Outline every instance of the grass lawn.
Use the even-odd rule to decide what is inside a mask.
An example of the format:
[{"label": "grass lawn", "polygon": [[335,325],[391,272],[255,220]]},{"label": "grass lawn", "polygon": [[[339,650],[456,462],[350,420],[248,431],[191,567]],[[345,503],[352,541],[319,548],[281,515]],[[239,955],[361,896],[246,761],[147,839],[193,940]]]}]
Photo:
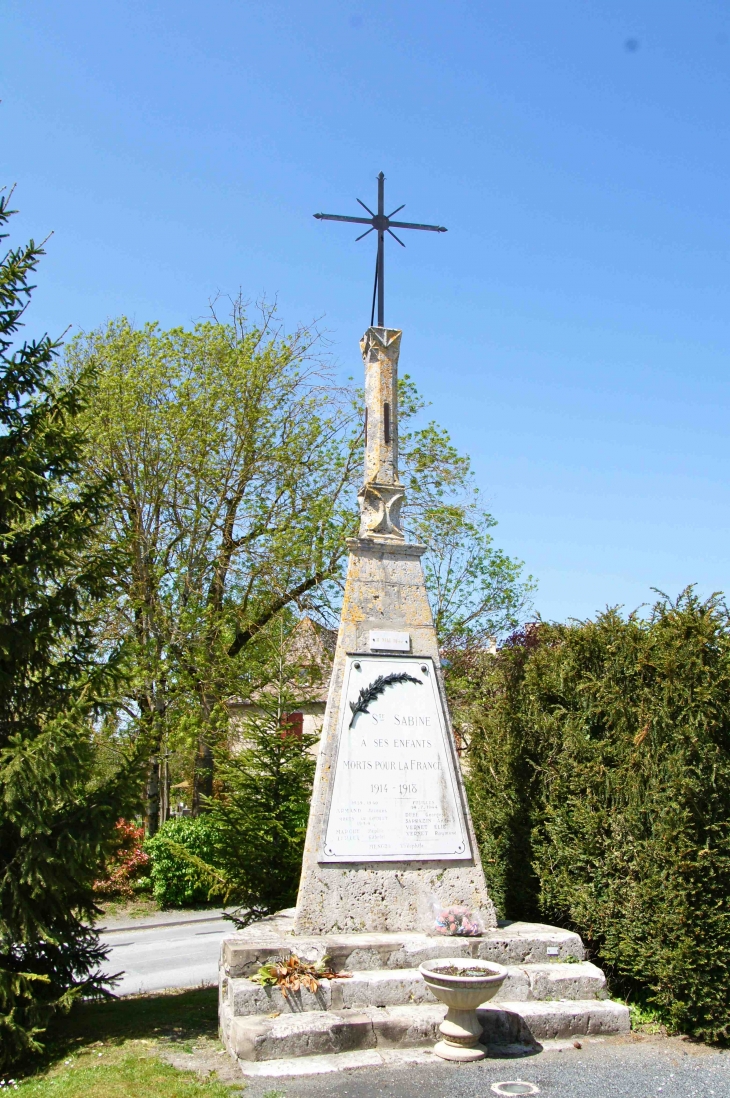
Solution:
[{"label": "grass lawn", "polygon": [[130,898],[110,898],[99,901],[99,905],[102,909],[102,914],[97,920],[97,924],[103,926],[106,921],[129,921],[154,915],[161,911],[160,906],[151,894],[141,894]]},{"label": "grass lawn", "polygon": [[62,1066],[43,1077],[22,1081],[17,1094],[35,1098],[231,1098],[231,1087],[220,1082],[201,1079],[198,1075],[188,1071],[181,1071],[167,1063],[162,1062],[152,1054],[141,1054],[130,1051],[123,1054],[112,1054],[107,1056],[108,1063],[94,1058],[93,1054],[83,1056],[69,1066]]},{"label": "grass lawn", "polygon": [[219,907],[217,903],[180,908],[162,908],[150,894],[143,894],[129,898],[118,898],[106,899],[99,902],[102,913],[96,921],[96,926],[104,926],[109,922],[133,924],[135,920],[147,918],[163,912],[168,915],[178,911],[183,916],[192,912],[197,912],[202,915]]},{"label": "grass lawn", "polygon": [[75,1005],[68,1016],[58,1018],[46,1036],[46,1052],[19,1081],[17,1095],[29,1098],[233,1098],[243,1092],[245,1084],[238,1069],[223,1051],[217,1036],[217,988],[206,988],[165,995],[149,996]]}]

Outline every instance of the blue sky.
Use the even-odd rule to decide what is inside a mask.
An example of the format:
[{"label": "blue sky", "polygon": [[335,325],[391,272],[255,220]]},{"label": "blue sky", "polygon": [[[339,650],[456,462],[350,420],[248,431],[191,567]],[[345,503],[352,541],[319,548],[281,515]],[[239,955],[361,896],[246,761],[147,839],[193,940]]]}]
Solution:
[{"label": "blue sky", "polygon": [[640,605],[655,586],[673,595],[693,581],[703,593],[729,588],[730,238],[730,8],[713,0],[575,0],[285,2],[150,0],[5,1],[0,12],[2,180],[17,183],[15,237],[53,233],[29,322],[32,329],[91,328],[120,313],[169,326],[195,322],[216,292],[275,297],[288,324],[322,316],[343,371],[359,375],[358,339],[369,319],[374,247],[346,226],[315,222],[313,212],[358,213],[355,197],[374,202],[377,171],[385,171],[389,207],[406,202],[403,218],[446,224],[448,234],[409,233],[405,252],[393,242],[387,256],[386,323],[404,328],[401,367],[414,376],[437,418],[470,456],[496,519],[499,545],[523,559],[540,583],[535,605],[548,618],[586,617],[607,604]]}]

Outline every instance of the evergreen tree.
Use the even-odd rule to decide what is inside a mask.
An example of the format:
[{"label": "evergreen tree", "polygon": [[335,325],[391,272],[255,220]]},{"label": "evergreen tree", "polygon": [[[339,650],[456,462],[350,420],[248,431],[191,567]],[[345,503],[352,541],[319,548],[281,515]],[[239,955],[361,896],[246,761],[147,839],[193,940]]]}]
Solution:
[{"label": "evergreen tree", "polygon": [[[104,691],[108,689],[115,659],[98,655],[94,640],[94,608],[104,594],[112,569],[111,557],[95,548],[95,531],[105,504],[105,484],[77,481],[85,439],[76,421],[83,406],[84,380],[61,388],[54,383],[54,362],[59,344],[46,337],[11,348],[33,288],[29,283],[44,250],[32,242],[7,252],[0,263],[0,1071],[39,1046],[39,1037],[55,1009],[67,1007],[76,993],[99,989],[98,965],[105,955],[90,924],[96,912],[92,889],[129,784],[127,763],[102,777],[97,771],[92,724]],[[8,196],[0,196],[0,228],[9,220]]]},{"label": "evergreen tree", "polygon": [[319,737],[302,733],[283,709],[281,696],[259,698],[259,714],[248,718],[243,729],[244,740],[240,749],[230,754],[221,750],[218,761],[219,796],[207,803],[209,818],[216,832],[217,865],[228,886],[227,899],[240,905],[244,918],[235,920],[239,926],[292,905],[296,903],[316,760],[311,750]]},{"label": "evergreen tree", "polygon": [[590,620],[565,624],[538,622],[514,635],[497,653],[452,663],[446,685],[456,671],[456,715],[471,731],[468,778],[471,807],[490,890],[506,918],[532,918],[577,930],[611,979],[613,990],[654,1011],[670,1028],[708,1042],[730,1043],[730,610],[717,594],[704,601],[689,587],[674,601],[662,595],[645,618],[610,608]]},{"label": "evergreen tree", "polygon": [[[319,736],[303,734],[295,713],[282,710],[283,696],[264,693],[257,701],[257,713],[247,716],[239,731],[242,738],[232,752],[221,745],[216,751],[217,797],[206,798],[202,817],[167,821],[144,846],[152,857],[155,896],[170,907],[216,900],[239,907],[230,918],[240,928],[296,903],[316,760],[312,750]],[[292,710],[297,703],[289,696]]]}]

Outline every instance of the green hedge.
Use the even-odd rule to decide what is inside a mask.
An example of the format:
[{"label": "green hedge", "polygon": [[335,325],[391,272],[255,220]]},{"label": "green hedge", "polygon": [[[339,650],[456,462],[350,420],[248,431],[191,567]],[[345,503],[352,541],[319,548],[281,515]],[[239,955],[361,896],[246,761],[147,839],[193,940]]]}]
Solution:
[{"label": "green hedge", "polygon": [[219,897],[221,889],[215,877],[206,869],[204,865],[216,866],[216,833],[208,817],[203,815],[196,818],[183,818],[169,820],[163,824],[156,835],[144,843],[144,850],[151,856],[151,875],[154,897],[162,907],[181,907],[203,905]]},{"label": "green hedge", "polygon": [[612,977],[614,988],[657,1010],[670,1027],[710,1041],[726,1042],[730,1036],[730,618],[719,598],[703,602],[689,590],[674,604],[662,598],[647,620],[610,610],[591,621],[566,625],[541,624],[513,638],[496,657],[456,658],[450,676],[457,718],[471,733],[469,790],[486,873],[498,906],[507,917],[547,919],[578,930]]}]

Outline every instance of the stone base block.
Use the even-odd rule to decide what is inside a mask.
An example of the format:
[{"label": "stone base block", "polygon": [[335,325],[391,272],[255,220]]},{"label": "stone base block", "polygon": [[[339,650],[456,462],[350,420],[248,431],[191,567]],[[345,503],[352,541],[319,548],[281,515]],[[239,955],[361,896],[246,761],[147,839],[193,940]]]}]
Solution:
[{"label": "stone base block", "polygon": [[[228,979],[225,992],[232,1017],[277,1013],[287,1014],[344,1009],[359,1009],[367,1007],[386,1007],[437,1002],[418,970],[405,969],[377,969],[352,972],[350,977],[337,980],[322,980],[316,993],[305,990],[285,994],[278,987],[264,987],[246,978]],[[606,997],[605,978],[600,969],[588,962],[539,964],[507,967],[507,977],[493,1001],[568,1000],[585,1000]]]},{"label": "stone base block", "polygon": [[[385,1062],[387,1056],[431,1056],[446,1008],[434,1000],[417,969],[420,963],[440,957],[487,959],[507,966],[507,977],[496,998],[479,1010],[484,1042],[492,1055],[504,1054],[505,1049],[539,1050],[541,1042],[574,1037],[625,1033],[629,1028],[628,1008],[608,1000],[603,972],[584,958],[582,941],[576,934],[543,924],[507,922],[478,938],[434,937],[418,933],[331,934],[316,938],[293,935],[291,910],[262,921],[223,941],[221,960],[220,1029],[228,1051],[254,1073],[292,1074],[275,1063],[309,1064],[312,1071],[326,1071]],[[315,994],[304,990],[286,995],[277,987],[262,987],[250,979],[264,962],[294,954],[313,962],[325,959],[336,972],[350,972],[350,978],[322,980]]]},{"label": "stone base block", "polygon": [[584,1000],[534,1001],[503,1001],[497,1005],[478,1008],[478,1016],[482,1026],[484,1043],[491,1045],[526,1045],[552,1039],[579,1036],[615,1035],[628,1032],[630,1028],[630,1017],[627,1005],[609,1000]]},{"label": "stone base block", "polygon": [[319,937],[296,936],[292,933],[293,915],[288,911],[260,921],[243,931],[223,940],[221,961],[224,974],[230,978],[251,976],[264,964],[278,957],[295,953],[304,960],[316,962],[327,956],[334,971],[357,971],[379,969],[417,969],[422,962],[439,957],[475,957],[505,965],[515,965],[583,961],[584,947],[578,934],[546,925],[520,922],[504,923],[479,938],[442,937],[413,933],[378,933],[330,934]]},{"label": "stone base block", "polygon": [[430,1048],[400,1050],[374,1049],[342,1053],[317,1055],[303,1058],[285,1059],[256,1062],[239,1061],[242,1072],[245,1077],[262,1078],[278,1078],[314,1075],[385,1066],[395,1066],[415,1063],[426,1064],[434,1062],[434,1054]]},{"label": "stone base block", "polygon": [[[317,1011],[268,1017],[260,1015],[232,1018],[224,1008],[222,1026],[230,1052],[240,1060],[254,1062],[376,1049],[401,1049],[431,1045],[440,1038],[439,1027],[445,1015],[445,1008],[440,1003],[361,1010]],[[485,1044],[535,1046],[543,1039],[583,1035],[623,1034],[629,1030],[629,1011],[624,1005],[605,1000],[555,1002],[506,1002],[478,1009]]]}]

